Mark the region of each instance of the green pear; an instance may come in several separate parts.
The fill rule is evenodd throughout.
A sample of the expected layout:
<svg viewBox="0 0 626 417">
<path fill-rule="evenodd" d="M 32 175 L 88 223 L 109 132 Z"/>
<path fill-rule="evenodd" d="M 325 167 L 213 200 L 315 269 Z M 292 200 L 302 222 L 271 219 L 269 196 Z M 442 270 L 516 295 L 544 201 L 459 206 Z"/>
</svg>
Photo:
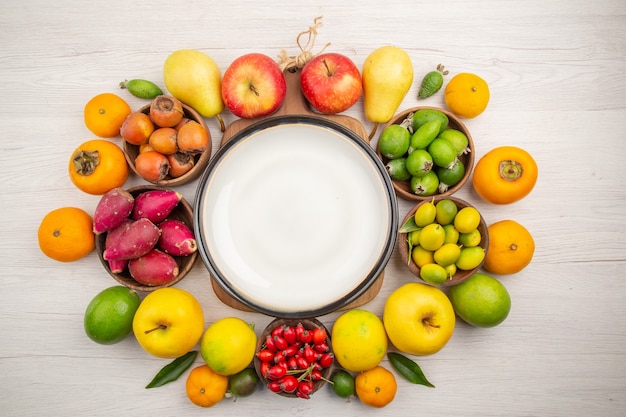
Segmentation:
<svg viewBox="0 0 626 417">
<path fill-rule="evenodd" d="M 394 46 L 382 46 L 372 52 L 366 59 L 363 65 L 362 75 L 364 94 L 364 105 L 366 118 L 370 121 L 377 123 L 386 123 L 392 118 L 412 85 L 413 79 L 413 66 L 409 55 L 401 48 Z"/>
<path fill-rule="evenodd" d="M 164 65 L 164 83 L 170 94 L 182 102 L 190 106 L 203 116 L 208 118 L 216 116 L 221 126 L 221 130 L 224 131 L 224 124 L 220 114 L 225 109 L 221 94 L 221 70 L 211 57 L 200 51 L 188 49 L 181 49 L 170 54 L 166 59 Z"/>
</svg>

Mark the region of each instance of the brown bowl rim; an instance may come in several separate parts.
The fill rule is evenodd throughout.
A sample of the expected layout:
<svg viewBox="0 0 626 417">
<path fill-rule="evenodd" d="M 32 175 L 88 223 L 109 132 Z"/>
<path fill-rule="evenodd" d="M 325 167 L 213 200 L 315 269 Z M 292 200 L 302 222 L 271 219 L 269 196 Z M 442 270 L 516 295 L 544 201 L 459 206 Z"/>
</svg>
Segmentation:
<svg viewBox="0 0 626 417">
<path fill-rule="evenodd" d="M 420 196 L 411 192 L 410 184 L 410 180 L 401 181 L 392 179 L 392 183 L 397 195 L 405 200 L 414 201 L 429 201 L 432 197 L 443 196 L 451 196 L 465 185 L 469 178 L 473 169 L 475 158 L 475 148 L 473 139 L 470 132 L 460 118 L 449 111 L 442 108 L 431 106 L 417 106 L 409 108 L 398 113 L 394 116 L 386 123 L 381 131 L 393 124 L 399 124 L 410 114 L 422 109 L 436 110 L 445 114 L 449 119 L 448 127 L 454 128 L 463 132 L 468 137 L 468 145 L 470 152 L 463 155 L 461 159 L 465 166 L 465 174 L 461 180 L 443 193 L 438 192 L 429 196 Z M 379 141 L 376 142 L 376 153 L 385 165 L 389 160 L 380 154 Z"/>
<path fill-rule="evenodd" d="M 122 273 L 113 273 L 110 268 L 107 261 L 103 257 L 103 253 L 107 234 L 106 232 L 96 236 L 96 251 L 103 267 L 113 278 L 121 284 L 136 291 L 150 292 L 160 288 L 170 287 L 181 281 L 191 270 L 194 266 L 198 255 L 198 250 L 185 257 L 173 256 L 179 267 L 179 274 L 171 281 L 165 284 L 156 286 L 151 286 L 139 283 L 130 275 L 127 269 Z M 182 197 L 179 203 L 174 209 L 172 213 L 176 213 L 176 218 L 183 218 L 193 232 L 193 213 L 191 205 Z M 142 192 L 154 190 L 170 190 L 167 188 L 158 186 L 146 185 L 141 185 L 130 188 L 126 190 L 135 197 Z"/>
<path fill-rule="evenodd" d="M 194 156 L 195 163 L 191 170 L 181 176 L 174 178 L 168 176 L 164 179 L 159 181 L 154 181 L 144 180 L 150 183 L 158 186 L 169 187 L 179 186 L 190 182 L 196 179 L 205 169 L 211 157 L 212 151 L 212 140 L 210 131 L 203 117 L 194 109 L 191 106 L 181 103 L 184 111 L 184 116 L 201 124 L 207 133 L 209 139 L 205 151 Z M 123 150 L 127 163 L 132 171 L 141 178 L 136 169 L 134 161 L 139 152 L 139 146 L 131 144 L 123 139 Z M 145 104 L 138 111 L 149 115 L 150 104 Z"/>
<path fill-rule="evenodd" d="M 301 322 L 307 329 L 322 328 L 326 330 L 326 342 L 329 347 L 331 353 L 332 351 L 332 347 L 330 333 L 326 326 L 322 322 L 315 318 L 281 318 L 279 317 L 274 319 L 265 327 L 257 341 L 255 352 L 255 356 L 253 360 L 254 367 L 263 385 L 266 387 L 269 380 L 262 375 L 260 371 L 261 362 L 256 355 L 261 349 L 265 342 L 266 336 L 270 335 L 272 330 L 277 326 L 286 324 L 294 326 Z M 324 386 L 326 382 L 325 380 L 329 379 L 335 365 L 334 360 L 332 365 L 322 371 L 323 379 L 319 380 L 314 383 L 314 388 L 310 395 L 312 395 Z M 275 394 L 289 398 L 298 398 L 295 393 L 276 392 Z"/>
<path fill-rule="evenodd" d="M 406 241 L 408 233 L 399 233 L 397 243 L 401 260 L 411 273 L 423 282 L 420 276 L 420 268 L 409 258 L 408 247 Z M 458 284 L 466 280 L 480 269 L 486 260 L 486 255 L 478 266 L 470 270 L 458 270 L 451 278 L 446 280 L 441 286 L 448 287 Z M 481 233 L 481 241 L 479 246 L 485 249 L 485 256 L 489 247 L 489 236 L 487 223 L 479 210 L 480 218 L 480 222 L 478 228 Z M 454 201 L 458 208 L 460 204 L 466 207 L 475 207 L 465 200 L 452 196 L 446 196 L 441 195 L 432 197 L 428 201 L 432 201 L 436 204 L 439 200 L 448 199 Z M 418 207 L 426 202 L 426 201 L 421 201 L 410 209 L 400 224 L 399 228 L 415 213 Z"/>
</svg>

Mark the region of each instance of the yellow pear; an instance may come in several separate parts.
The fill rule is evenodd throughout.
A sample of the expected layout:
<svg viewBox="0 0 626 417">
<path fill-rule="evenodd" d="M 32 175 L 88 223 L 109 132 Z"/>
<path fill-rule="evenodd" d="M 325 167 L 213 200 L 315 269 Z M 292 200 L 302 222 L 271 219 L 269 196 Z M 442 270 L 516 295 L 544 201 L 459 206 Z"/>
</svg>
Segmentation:
<svg viewBox="0 0 626 417">
<path fill-rule="evenodd" d="M 364 61 L 362 73 L 365 115 L 368 120 L 377 123 L 386 123 L 392 118 L 412 85 L 413 79 L 413 66 L 409 55 L 401 48 L 394 46 L 382 46 L 372 52 Z"/>
<path fill-rule="evenodd" d="M 220 114 L 225 109 L 221 94 L 221 70 L 211 57 L 200 51 L 188 49 L 181 49 L 170 54 L 166 59 L 164 65 L 164 83 L 170 94 L 182 102 L 190 106 L 203 116 L 208 118 L 216 116 L 221 126 L 222 131 L 224 131 L 224 124 Z"/>
</svg>

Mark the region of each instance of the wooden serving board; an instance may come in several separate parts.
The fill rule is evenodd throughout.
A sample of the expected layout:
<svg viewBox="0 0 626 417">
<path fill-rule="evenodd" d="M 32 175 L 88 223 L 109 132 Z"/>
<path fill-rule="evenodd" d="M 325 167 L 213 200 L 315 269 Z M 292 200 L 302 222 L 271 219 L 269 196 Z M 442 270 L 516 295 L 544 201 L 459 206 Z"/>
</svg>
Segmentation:
<svg viewBox="0 0 626 417">
<path fill-rule="evenodd" d="M 330 115 L 320 114 L 312 110 L 301 91 L 300 82 L 300 70 L 293 71 L 287 70 L 284 73 L 287 86 L 287 91 L 285 99 L 281 107 L 274 114 L 262 118 L 250 119 L 239 119 L 231 123 L 225 130 L 220 145 L 221 147 L 238 132 L 259 121 L 278 116 L 291 115 L 305 115 L 328 119 L 344 126 L 356 133 L 365 141 L 369 143 L 368 133 L 362 123 L 358 120 L 349 116 L 343 115 Z M 382 286 L 384 275 L 384 270 L 363 294 L 352 302 L 340 310 L 345 310 L 357 307 L 365 304 L 372 300 L 378 293 Z M 212 275 L 211 280 L 213 291 L 221 302 L 233 308 L 244 311 L 255 311 L 232 297 L 225 291 L 221 287 L 216 281 Z"/>
</svg>

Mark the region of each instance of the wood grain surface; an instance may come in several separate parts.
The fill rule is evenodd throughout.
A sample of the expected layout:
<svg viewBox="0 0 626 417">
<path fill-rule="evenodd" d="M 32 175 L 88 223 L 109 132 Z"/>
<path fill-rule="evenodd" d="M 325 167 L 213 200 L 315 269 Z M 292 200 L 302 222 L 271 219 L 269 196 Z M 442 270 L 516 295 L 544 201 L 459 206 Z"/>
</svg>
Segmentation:
<svg viewBox="0 0 626 417">
<path fill-rule="evenodd" d="M 621 0 L 531 0 L 527 1 L 453 0 L 437 2 L 321 1 L 313 2 L 202 2 L 198 1 L 106 2 L 10 0 L 0 3 L 0 124 L 3 128 L 0 155 L 3 177 L 0 212 L 0 415 L 11 416 L 245 416 L 622 416 L 626 414 L 626 213 L 624 158 L 626 151 L 626 3 Z M 263 389 L 251 397 L 224 401 L 208 410 L 193 406 L 185 396 L 184 378 L 163 387 L 146 391 L 145 386 L 168 361 L 147 355 L 132 337 L 112 346 L 96 345 L 85 336 L 82 317 L 87 304 L 99 291 L 118 283 L 104 271 L 95 252 L 70 265 L 53 261 L 40 252 L 35 234 L 45 213 L 62 206 L 77 206 L 93 213 L 99 198 L 81 192 L 68 180 L 67 167 L 71 153 L 81 143 L 94 137 L 83 123 L 83 106 L 93 96 L 106 91 L 118 93 L 136 110 L 146 103 L 117 87 L 124 79 L 145 78 L 163 86 L 163 62 L 172 51 L 185 48 L 198 49 L 212 56 L 223 72 L 238 55 L 257 51 L 277 58 L 283 49 L 291 56 L 300 52 L 295 38 L 312 25 L 316 16 L 324 16 L 312 50 L 342 52 L 361 67 L 367 55 L 377 47 L 390 44 L 406 49 L 412 60 L 416 78 L 400 109 L 423 105 L 444 107 L 443 93 L 418 102 L 417 93 L 422 76 L 442 62 L 451 73 L 474 72 L 489 82 L 492 98 L 484 114 L 465 122 L 473 137 L 478 158 L 497 145 L 516 145 L 529 151 L 539 164 L 539 181 L 529 197 L 508 206 L 494 206 L 480 200 L 469 183 L 455 195 L 476 205 L 488 223 L 514 218 L 532 231 L 537 247 L 532 264 L 516 275 L 499 277 L 511 294 L 513 305 L 509 318 L 498 327 L 478 330 L 459 321 L 448 345 L 436 355 L 415 358 L 436 389 L 413 385 L 399 377 L 396 399 L 383 410 L 368 408 L 356 399 L 347 402 L 323 388 L 309 401 L 282 398 Z M 200 261 L 178 286 L 195 294 L 204 308 L 206 325 L 224 316 L 237 316 L 255 324 L 258 334 L 273 318 L 228 307 L 215 296 L 206 267 Z M 387 267 L 379 293 L 363 307 L 381 316 L 386 297 L 401 284 L 414 280 L 396 250 Z M 343 115 L 357 119 L 369 133 L 374 125 L 365 119 L 362 99 Z M 223 136 L 216 119 L 207 119 L 215 153 Z M 176 188 L 190 202 L 194 201 L 197 181 Z M 414 204 L 400 199 L 399 215 L 402 219 Z M 330 329 L 338 312 L 318 318 Z M 228 126 L 237 120 L 227 110 L 222 114 Z M 133 175 L 127 187 L 145 183 Z"/>
</svg>

